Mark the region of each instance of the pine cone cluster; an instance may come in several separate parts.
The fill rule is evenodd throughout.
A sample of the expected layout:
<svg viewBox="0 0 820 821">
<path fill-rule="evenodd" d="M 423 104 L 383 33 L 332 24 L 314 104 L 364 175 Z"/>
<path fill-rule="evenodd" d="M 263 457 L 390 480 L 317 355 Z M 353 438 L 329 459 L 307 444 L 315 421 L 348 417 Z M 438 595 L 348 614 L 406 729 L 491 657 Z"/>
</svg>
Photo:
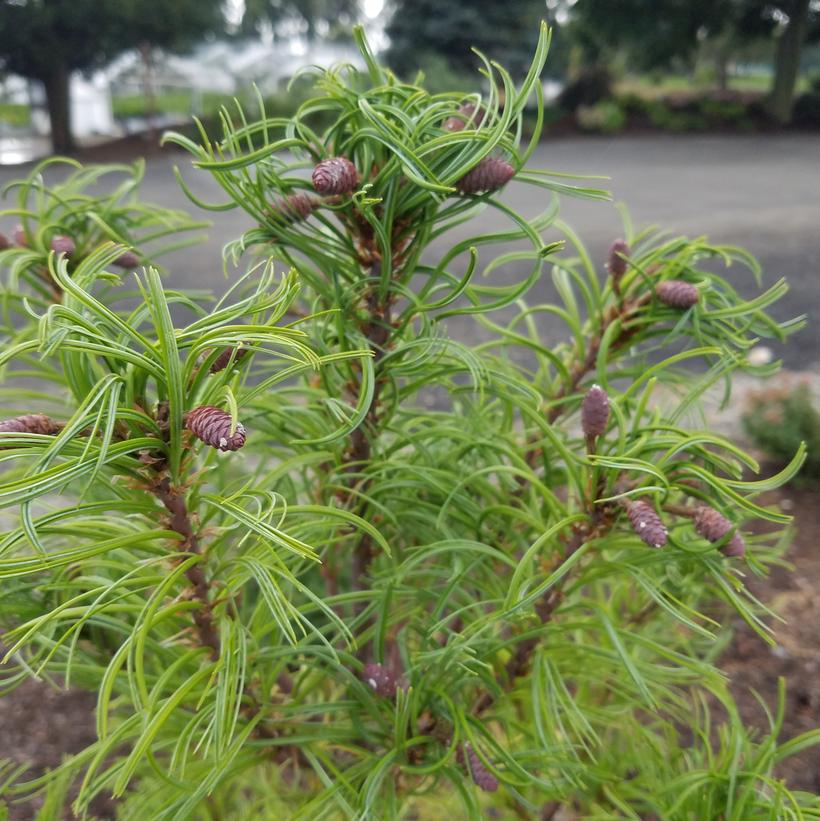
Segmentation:
<svg viewBox="0 0 820 821">
<path fill-rule="evenodd" d="M 234 365 L 238 364 L 249 352 L 249 349 L 241 346 L 235 347 L 226 346 L 220 353 L 210 366 L 210 373 L 215 374 L 225 369 L 231 361 L 232 356 Z"/>
<path fill-rule="evenodd" d="M 485 111 L 472 102 L 468 102 L 459 107 L 457 114 L 449 117 L 443 122 L 442 127 L 444 130 L 452 132 L 459 132 L 465 129 L 469 125 L 476 128 L 478 124 L 484 117 Z"/>
<path fill-rule="evenodd" d="M 466 769 L 478 787 L 487 792 L 494 792 L 498 789 L 499 783 L 497 779 L 485 766 L 469 742 L 466 742 L 458 748 L 457 755 L 457 760 L 458 764 Z"/>
<path fill-rule="evenodd" d="M 7 433 L 11 432 L 22 433 L 30 433 L 46 435 L 52 435 L 56 433 L 60 430 L 60 426 L 53 420 L 49 417 L 43 414 L 29 414 L 0 421 L 0 433 Z"/>
<path fill-rule="evenodd" d="M 353 163 L 345 157 L 333 157 L 321 161 L 314 169 L 312 176 L 312 183 L 317 192 L 326 196 L 350 193 L 356 188 L 359 182 L 359 175 Z"/>
<path fill-rule="evenodd" d="M 245 445 L 246 431 L 241 423 L 237 423 L 234 433 L 231 435 L 232 418 L 230 414 L 218 408 L 211 406 L 201 406 L 189 412 L 186 418 L 186 428 L 204 443 L 221 451 L 236 451 Z"/>
<path fill-rule="evenodd" d="M 690 283 L 680 280 L 671 279 L 660 282 L 656 287 L 656 293 L 659 300 L 663 303 L 671 307 L 682 309 L 687 309 L 698 303 L 699 299 L 699 293 L 695 286 Z"/>
<path fill-rule="evenodd" d="M 667 529 L 651 504 L 643 500 L 638 500 L 634 502 L 626 501 L 627 514 L 634 531 L 647 545 L 657 548 L 663 547 L 667 542 Z"/>
<path fill-rule="evenodd" d="M 456 183 L 457 190 L 465 194 L 473 194 L 496 191 L 505 185 L 515 174 L 514 168 L 507 160 L 497 157 L 485 157 L 472 169 Z"/>
<path fill-rule="evenodd" d="M 694 526 L 697 533 L 712 543 L 720 541 L 736 526 L 716 510 L 707 506 L 701 506 L 696 509 L 694 517 Z M 729 541 L 721 547 L 721 552 L 728 557 L 742 557 L 745 553 L 745 545 L 741 533 L 737 530 Z"/>
<path fill-rule="evenodd" d="M 307 219 L 311 214 L 313 210 L 319 206 L 319 201 L 315 198 L 304 192 L 297 192 L 291 194 L 277 202 L 274 207 L 276 213 L 282 217 L 289 221 L 301 221 Z"/>
<path fill-rule="evenodd" d="M 583 433 L 587 437 L 596 437 L 602 435 L 606 429 L 610 411 L 608 395 L 605 390 L 596 384 L 592 386 L 585 396 L 581 406 L 581 424 Z"/>
<path fill-rule="evenodd" d="M 124 269 L 131 269 L 136 268 L 140 262 L 139 256 L 133 251 L 129 250 L 122 253 L 118 258 L 114 260 L 113 264 Z"/>
<path fill-rule="evenodd" d="M 57 235 L 52 238 L 50 245 L 51 250 L 57 255 L 63 254 L 67 257 L 71 257 L 76 252 L 76 245 L 74 241 L 71 237 L 64 235 Z"/>
<path fill-rule="evenodd" d="M 370 686 L 375 692 L 378 695 L 385 698 L 393 698 L 399 686 L 398 678 L 395 672 L 385 665 L 377 663 L 369 663 L 365 665 L 362 674 L 362 680 Z"/>
</svg>

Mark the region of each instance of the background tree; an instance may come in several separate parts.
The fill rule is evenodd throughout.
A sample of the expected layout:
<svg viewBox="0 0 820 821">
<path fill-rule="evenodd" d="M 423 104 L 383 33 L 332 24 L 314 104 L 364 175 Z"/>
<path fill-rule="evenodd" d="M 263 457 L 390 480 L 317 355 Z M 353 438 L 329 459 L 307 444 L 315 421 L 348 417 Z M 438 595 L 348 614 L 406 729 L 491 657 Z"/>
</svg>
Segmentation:
<svg viewBox="0 0 820 821">
<path fill-rule="evenodd" d="M 222 0 L 176 0 L 172 3 L 163 3 L 156 0 L 114 0 L 122 16 L 121 23 L 123 30 L 121 42 L 128 42 L 138 49 L 144 68 L 144 91 L 148 118 L 151 124 L 156 113 L 156 103 L 153 79 L 154 53 L 157 49 L 172 52 L 187 51 L 208 35 L 223 31 L 225 24 Z"/>
<path fill-rule="evenodd" d="M 805 42 L 809 39 L 815 40 L 820 37 L 820 8 L 814 8 L 810 0 L 791 0 L 791 2 L 781 4 L 779 19 L 784 21 L 777 43 L 774 81 L 769 101 L 769 110 L 773 117 L 782 122 L 790 121 L 799 70 L 801 53 Z"/>
<path fill-rule="evenodd" d="M 580 0 L 571 10 L 570 33 L 582 50 L 585 61 L 611 60 L 616 52 L 626 53 L 630 67 L 640 70 L 647 70 L 667 68 L 674 64 L 693 60 L 699 45 L 698 35 L 722 28 L 731 0 L 625 0 L 615 4 L 603 0 Z"/>
<path fill-rule="evenodd" d="M 245 34 L 255 34 L 266 29 L 272 30 L 275 35 L 278 28 L 285 23 L 294 21 L 304 26 L 309 40 L 315 39 L 319 24 L 341 24 L 346 30 L 359 16 L 359 0 L 246 0 L 240 30 Z"/>
<path fill-rule="evenodd" d="M 405 75 L 424 66 L 432 56 L 443 58 L 451 70 L 465 72 L 475 69 L 478 61 L 471 49 L 475 48 L 505 65 L 514 74 L 520 74 L 527 67 L 537 36 L 538 21 L 543 17 L 544 5 L 540 0 L 510 0 L 504 3 L 497 3 L 490 0 L 453 0 L 443 3 L 432 0 L 397 0 L 393 4 L 393 14 L 386 30 L 391 42 L 386 58 L 392 68 Z"/>
<path fill-rule="evenodd" d="M 0 64 L 5 71 L 42 82 L 45 92 L 51 128 L 52 145 L 55 152 L 64 153 L 74 149 L 69 96 L 69 80 L 73 71 L 89 71 L 104 64 L 122 52 L 146 42 L 166 48 L 176 48 L 185 43 L 189 44 L 222 24 L 221 3 L 216 0 L 184 0 L 166 3 L 153 0 L 28 0 L 0 0 Z"/>
<path fill-rule="evenodd" d="M 576 43 L 582 48 L 585 60 L 607 60 L 618 52 L 626 54 L 631 67 L 646 70 L 667 68 L 675 64 L 692 64 L 701 48 L 710 44 L 714 47 L 718 64 L 718 78 L 725 77 L 726 66 L 733 52 L 741 45 L 765 38 L 777 38 L 774 59 L 774 78 L 769 100 L 769 108 L 773 116 L 781 122 L 789 121 L 804 43 L 820 37 L 820 12 L 810 0 L 781 0 L 773 3 L 766 0 L 623 0 L 616 4 L 601 0 L 580 0 L 572 8 L 569 32 Z"/>
</svg>

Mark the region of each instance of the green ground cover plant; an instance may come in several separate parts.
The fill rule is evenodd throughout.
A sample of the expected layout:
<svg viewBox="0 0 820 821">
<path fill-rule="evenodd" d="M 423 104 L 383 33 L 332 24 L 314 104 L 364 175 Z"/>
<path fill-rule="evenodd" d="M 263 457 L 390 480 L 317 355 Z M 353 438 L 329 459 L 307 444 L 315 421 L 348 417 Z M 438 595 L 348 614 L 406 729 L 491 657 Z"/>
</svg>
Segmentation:
<svg viewBox="0 0 820 821">
<path fill-rule="evenodd" d="M 794 477 L 805 456 L 802 445 L 778 475 L 760 478 L 755 461 L 696 414 L 702 392 L 723 383 L 729 401 L 733 373 L 774 371 L 750 364 L 746 353 L 761 338 L 786 338 L 802 321 L 776 323 L 766 311 L 787 289 L 782 280 L 745 301 L 715 268 L 715 262 L 760 271 L 742 250 L 626 226 L 605 267 L 594 262 L 558 211 L 561 196 L 608 198 L 597 183 L 527 166 L 541 127 L 541 75 L 550 39 L 544 27 L 530 70 L 518 85 L 500 65 L 485 60 L 474 92 L 429 93 L 380 67 L 357 30 L 366 72 L 344 66 L 314 73 L 318 92 L 290 118 L 223 110 L 221 138 L 168 135 L 225 191 L 224 201 L 191 201 L 215 214 L 242 207 L 257 226 L 225 247 L 225 259 L 242 266 L 220 298 L 174 290 L 155 259 L 196 227 L 190 218 L 135 199 L 140 168 L 82 169 L 52 183 L 48 162 L 15 187 L 9 217 L 22 223 L 1 252 L 3 333 L 0 501 L 5 509 L 0 561 L 4 693 L 33 676 L 97 693 L 97 741 L 45 775 L 5 766 L 0 781 L 7 802 L 42 791 L 53 819 L 69 805 L 80 818 L 94 817 L 95 798 L 113 795 L 121 819 L 553 818 L 563 808 L 587 818 L 818 818 L 819 798 L 790 790 L 776 775 L 777 762 L 820 740 L 819 732 L 779 740 L 782 705 L 772 705 L 770 734 L 744 728 L 716 659 L 728 639 L 719 621 L 736 612 L 770 643 L 772 613 L 746 588 L 745 580 L 781 562 L 789 518 L 756 497 Z M 528 220 L 505 203 L 500 190 L 511 181 L 543 192 L 543 212 Z M 555 301 L 527 303 L 528 291 L 544 277 L 555 286 Z M 474 218 L 488 210 L 495 218 L 492 232 L 468 232 Z M 523 112 L 533 101 L 538 115 L 534 133 L 522 139 Z M 123 179 L 111 195 L 99 195 L 99 177 L 111 173 Z M 470 345 L 450 332 L 471 322 L 481 341 Z M 748 530 L 757 519 L 783 526 L 758 536 Z M 552 346 L 544 338 L 559 325 L 566 341 Z"/>
</svg>

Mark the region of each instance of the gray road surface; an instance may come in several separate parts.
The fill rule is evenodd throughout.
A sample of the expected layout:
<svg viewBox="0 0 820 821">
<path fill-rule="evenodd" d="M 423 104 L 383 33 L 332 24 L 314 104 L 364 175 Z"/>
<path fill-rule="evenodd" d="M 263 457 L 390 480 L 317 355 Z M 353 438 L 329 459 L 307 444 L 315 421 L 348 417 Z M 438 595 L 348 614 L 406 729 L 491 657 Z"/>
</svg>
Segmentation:
<svg viewBox="0 0 820 821">
<path fill-rule="evenodd" d="M 761 258 L 767 284 L 784 275 L 791 283 L 791 291 L 775 312 L 781 318 L 806 313 L 810 318 L 809 326 L 791 341 L 782 353 L 789 368 L 808 369 L 820 361 L 820 139 L 817 135 L 780 136 L 661 136 L 565 139 L 543 143 L 532 158 L 531 166 L 566 172 L 610 175 L 611 181 L 600 184 L 612 191 L 616 200 L 627 202 L 636 225 L 651 223 L 677 233 L 708 235 L 711 240 L 742 245 Z M 223 243 L 251 225 L 239 209 L 213 215 L 216 220 L 207 243 L 166 260 L 175 287 L 224 288 L 220 251 Z M 173 179 L 173 164 L 178 163 L 197 194 L 218 202 L 225 198 L 206 173 L 192 169 L 187 155 L 175 154 L 149 160 L 144 188 L 144 198 L 194 210 Z M 612 204 L 563 198 L 562 215 L 584 239 L 596 260 L 603 261 L 610 240 L 622 234 L 619 215 Z M 505 200 L 529 216 L 539 212 L 546 204 L 545 193 L 513 182 L 504 193 Z M 742 293 L 755 293 L 750 275 L 739 269 L 730 276 Z M 472 234 L 494 227 L 490 211 L 468 231 Z M 549 298 L 551 288 L 546 281 L 538 285 L 529 300 Z M 1 168 L 0 181 L 4 183 L 21 173 L 17 169 Z M 469 332 L 461 323 L 451 330 L 458 335 Z"/>
</svg>

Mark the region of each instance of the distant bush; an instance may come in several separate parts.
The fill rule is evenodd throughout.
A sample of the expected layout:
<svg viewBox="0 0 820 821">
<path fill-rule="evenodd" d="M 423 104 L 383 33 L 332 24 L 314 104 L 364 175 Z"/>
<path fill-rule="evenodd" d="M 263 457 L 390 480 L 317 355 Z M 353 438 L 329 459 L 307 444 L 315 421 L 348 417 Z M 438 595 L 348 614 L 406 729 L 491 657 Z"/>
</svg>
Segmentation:
<svg viewBox="0 0 820 821">
<path fill-rule="evenodd" d="M 673 105 L 666 101 L 656 100 L 650 103 L 647 108 L 647 114 L 650 123 L 657 128 L 664 130 L 678 132 L 689 132 L 706 130 L 708 126 L 707 118 L 698 110 L 697 106 L 683 106 Z"/>
<path fill-rule="evenodd" d="M 794 125 L 801 127 L 820 127 L 820 90 L 815 90 L 800 95 L 795 102 L 793 109 L 792 121 Z"/>
<path fill-rule="evenodd" d="M 708 125 L 721 127 L 734 126 L 747 127 L 751 126 L 748 107 L 745 103 L 739 100 L 711 97 L 707 96 L 699 99 L 697 105 L 700 113 Z"/>
<path fill-rule="evenodd" d="M 740 99 L 725 98 L 710 96 L 683 99 L 671 97 L 649 99 L 634 92 L 617 97 L 617 102 L 631 124 L 641 126 L 649 126 L 666 131 L 683 132 L 704 131 L 712 129 L 750 130 L 762 120 L 759 114 L 755 112 L 753 105 Z"/>
<path fill-rule="evenodd" d="M 606 100 L 591 106 L 580 106 L 576 112 L 576 117 L 578 125 L 582 130 L 601 133 L 612 133 L 620 131 L 625 127 L 627 120 L 626 114 L 619 104 L 613 100 Z"/>
<path fill-rule="evenodd" d="M 795 388 L 790 386 L 773 388 L 754 394 L 743 417 L 743 427 L 755 444 L 770 458 L 780 464 L 788 464 L 797 448 L 805 441 L 808 451 L 808 456 L 796 481 L 804 483 L 817 483 L 820 479 L 820 413 L 813 403 L 809 387 L 804 382 Z"/>
<path fill-rule="evenodd" d="M 612 77 L 608 69 L 602 66 L 593 66 L 583 70 L 572 80 L 565 87 L 559 96 L 557 102 L 562 109 L 574 113 L 580 106 L 592 106 L 602 101 L 612 97 Z"/>
</svg>

